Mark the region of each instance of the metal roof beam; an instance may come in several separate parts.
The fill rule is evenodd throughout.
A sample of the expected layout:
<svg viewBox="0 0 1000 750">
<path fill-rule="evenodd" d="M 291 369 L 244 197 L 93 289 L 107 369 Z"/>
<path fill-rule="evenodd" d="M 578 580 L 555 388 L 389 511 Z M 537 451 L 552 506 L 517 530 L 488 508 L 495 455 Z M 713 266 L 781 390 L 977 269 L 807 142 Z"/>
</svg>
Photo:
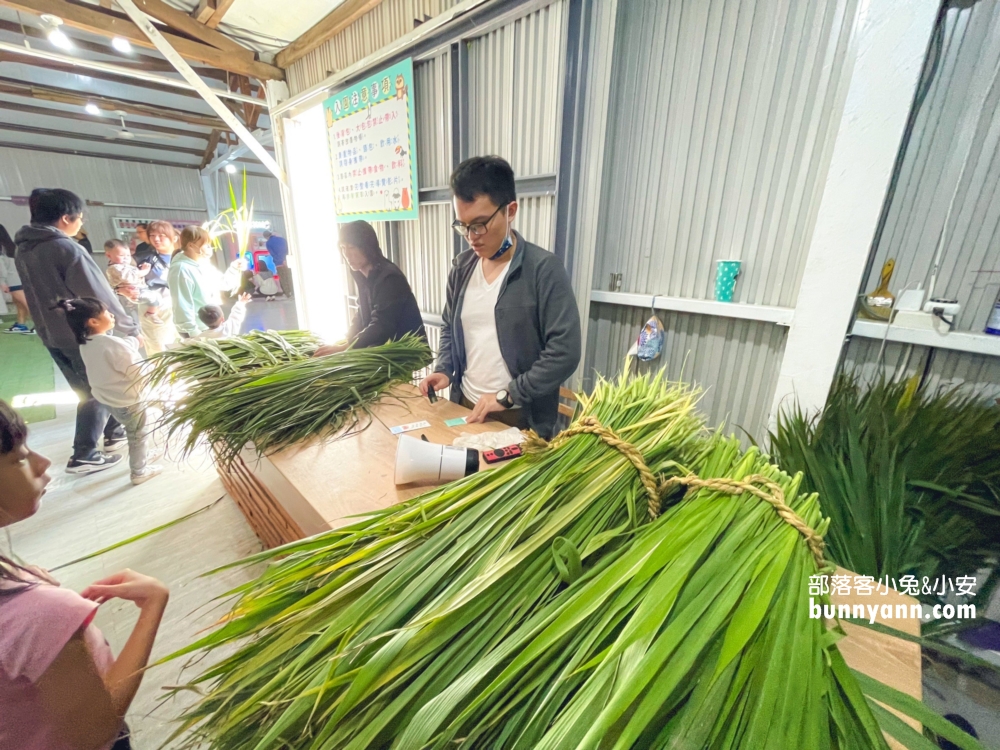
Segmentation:
<svg viewBox="0 0 1000 750">
<path fill-rule="evenodd" d="M 118 3 L 161 54 L 173 64 L 182 77 L 198 90 L 209 105 L 230 127 L 240 139 L 260 160 L 263 165 L 282 183 L 288 183 L 284 171 L 256 138 L 238 118 L 223 103 L 205 83 L 197 75 L 190 66 L 163 36 L 150 20 L 135 4 L 132 0 L 117 0 Z"/>
<path fill-rule="evenodd" d="M 114 64 L 94 61 L 47 51 L 25 47 L 0 41 L 0 51 L 95 71 L 99 71 L 119 76 L 157 84 L 161 87 L 173 88 L 197 92 L 197 89 L 188 82 L 153 73 L 122 67 Z M 259 106 L 267 106 L 262 100 L 240 93 L 211 89 L 217 96 Z"/>
<path fill-rule="evenodd" d="M 71 112 L 47 107 L 40 107 L 7 100 L 0 100 L 0 110 L 16 111 L 46 117 L 54 117 L 101 125 L 105 125 L 118 129 L 122 126 L 120 122 L 116 117 L 93 116 L 88 113 Z M 128 121 L 129 130 L 156 132 L 183 137 L 206 140 L 210 137 L 209 133 L 134 121 Z"/>
<path fill-rule="evenodd" d="M 238 159 L 251 151 L 247 144 L 241 142 L 237 145 L 229 149 L 222 154 L 215 158 L 202 169 L 202 174 L 207 175 L 211 174 L 226 166 L 228 164 L 240 160 Z M 263 144 L 268 144 L 273 143 L 273 131 L 259 129 L 254 132 L 255 137 Z"/>
</svg>

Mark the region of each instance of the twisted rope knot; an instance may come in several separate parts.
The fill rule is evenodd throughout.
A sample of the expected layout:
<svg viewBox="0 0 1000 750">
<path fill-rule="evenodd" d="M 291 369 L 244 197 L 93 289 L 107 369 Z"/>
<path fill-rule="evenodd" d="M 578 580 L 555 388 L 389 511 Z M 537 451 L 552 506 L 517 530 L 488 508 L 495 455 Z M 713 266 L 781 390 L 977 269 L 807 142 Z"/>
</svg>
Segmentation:
<svg viewBox="0 0 1000 750">
<path fill-rule="evenodd" d="M 661 513 L 661 498 L 681 485 L 690 489 L 704 489 L 736 496 L 745 493 L 751 494 L 772 506 L 780 518 L 798 531 L 804 538 L 819 568 L 825 567 L 824 551 L 825 545 L 822 536 L 815 531 L 786 503 L 782 487 L 767 477 L 759 474 L 748 476 L 742 480 L 723 478 L 702 479 L 696 475 L 678 476 L 658 480 L 637 448 L 617 435 L 612 429 L 605 426 L 594 416 L 584 416 L 549 441 L 530 431 L 522 447 L 527 453 L 540 453 L 557 447 L 576 435 L 591 434 L 600 438 L 604 443 L 620 452 L 635 468 L 648 497 L 647 507 L 650 519 L 655 520 Z"/>
</svg>

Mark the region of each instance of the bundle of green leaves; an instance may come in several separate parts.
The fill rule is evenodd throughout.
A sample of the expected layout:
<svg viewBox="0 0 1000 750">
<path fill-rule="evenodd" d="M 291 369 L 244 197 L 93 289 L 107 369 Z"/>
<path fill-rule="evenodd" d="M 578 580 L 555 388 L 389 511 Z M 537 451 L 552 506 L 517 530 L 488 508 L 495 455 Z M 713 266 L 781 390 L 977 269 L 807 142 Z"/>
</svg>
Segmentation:
<svg viewBox="0 0 1000 750">
<path fill-rule="evenodd" d="M 707 435 L 694 411 L 694 394 L 656 378 L 623 378 L 584 397 L 578 423 L 611 428 L 618 438 L 582 431 L 490 472 L 474 475 L 335 531 L 258 555 L 247 562 L 271 561 L 263 576 L 237 590 L 234 609 L 217 630 L 173 657 L 227 647 L 231 653 L 185 687 L 202 696 L 184 715 L 179 731 L 192 747 L 321 750 L 487 748 L 502 750 L 630 748 L 885 748 L 883 728 L 914 749 L 929 747 L 923 737 L 873 700 L 909 713 L 967 750 L 981 746 L 914 700 L 848 670 L 823 620 L 811 618 L 807 585 L 821 564 L 802 536 L 825 531 L 817 495 L 799 492 L 801 477 L 784 474 L 755 449 L 742 454 L 737 440 Z M 651 522 L 646 512 L 648 494 L 639 465 L 619 440 L 640 451 L 642 464 L 663 477 L 701 475 L 689 493 L 674 489 L 663 514 Z"/>
<path fill-rule="evenodd" d="M 183 729 L 194 728 L 193 743 L 203 740 L 214 748 L 364 747 L 363 735 L 403 728 L 406 717 L 420 708 L 424 696 L 442 690 L 587 568 L 628 541 L 648 519 L 648 493 L 631 460 L 593 435 L 579 434 L 552 449 L 461 480 L 337 530 L 257 556 L 275 562 L 257 581 L 244 587 L 226 624 L 186 651 L 213 650 L 236 638 L 245 639 L 234 654 L 200 676 L 192 687 L 205 691 L 205 698 L 186 713 Z M 696 393 L 656 377 L 598 384 L 592 397 L 582 400 L 582 417 L 593 417 L 639 449 L 650 469 L 658 473 L 684 473 L 683 464 L 697 464 L 705 448 L 702 421 L 695 412 Z M 402 679 L 380 691 L 384 679 L 398 671 Z M 434 623 L 430 629 L 411 628 L 417 622 Z"/>
<path fill-rule="evenodd" d="M 245 371 L 308 358 L 320 347 L 321 341 L 317 336 L 307 331 L 269 331 L 251 331 L 242 335 L 219 339 L 195 339 L 184 342 L 182 346 L 154 354 L 144 362 L 144 374 L 146 383 L 152 392 L 173 381 L 199 382 Z"/>
<path fill-rule="evenodd" d="M 921 577 L 971 575 L 983 568 L 995 567 L 1000 556 L 1000 409 L 957 389 L 918 394 L 915 380 L 898 383 L 879 381 L 867 386 L 851 375 L 842 375 L 837 380 L 822 412 L 809 416 L 796 406 L 780 415 L 769 443 L 775 459 L 785 470 L 805 473 L 803 488 L 819 493 L 832 523 L 826 539 L 829 557 L 850 570 L 879 578 L 911 574 Z M 979 594 L 986 596 L 992 584 L 984 583 Z"/>
<path fill-rule="evenodd" d="M 169 437 L 176 433 L 185 435 L 184 450 L 191 451 L 203 437 L 211 444 L 217 461 L 223 465 L 232 462 L 249 442 L 261 454 L 271 453 L 311 437 L 343 435 L 365 428 L 371 421 L 370 407 L 388 394 L 394 386 L 411 381 L 414 373 L 431 363 L 432 355 L 425 339 L 408 335 L 401 340 L 365 349 L 350 349 L 328 357 L 294 359 L 263 367 L 241 369 L 236 373 L 203 378 L 192 384 L 186 394 L 164 412 L 161 422 Z"/>
</svg>

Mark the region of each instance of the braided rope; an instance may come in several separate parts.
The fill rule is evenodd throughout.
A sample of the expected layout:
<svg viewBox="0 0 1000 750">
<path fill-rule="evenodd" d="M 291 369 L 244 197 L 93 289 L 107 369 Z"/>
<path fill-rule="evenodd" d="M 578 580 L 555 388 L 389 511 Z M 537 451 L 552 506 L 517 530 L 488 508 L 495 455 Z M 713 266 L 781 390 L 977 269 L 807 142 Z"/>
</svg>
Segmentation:
<svg viewBox="0 0 1000 750">
<path fill-rule="evenodd" d="M 695 475 L 668 478 L 662 485 L 662 491 L 665 493 L 678 486 L 716 491 L 732 495 L 739 495 L 745 492 L 755 496 L 771 505 L 783 520 L 798 531 L 804 538 L 819 568 L 824 568 L 826 564 L 824 557 L 825 542 L 822 537 L 807 524 L 785 501 L 783 490 L 779 485 L 763 475 L 756 474 L 746 477 L 743 481 L 724 478 L 701 479 Z M 765 487 L 768 491 L 762 490 L 758 485 Z"/>
<path fill-rule="evenodd" d="M 659 516 L 661 491 L 656 477 L 646 464 L 641 453 L 635 446 L 619 437 L 612 429 L 602 425 L 595 416 L 585 416 L 555 437 L 550 441 L 546 441 L 531 430 L 522 447 L 529 452 L 539 452 L 556 447 L 575 435 L 584 434 L 592 434 L 597 436 L 608 445 L 622 453 L 634 466 L 648 495 L 648 510 L 650 518 L 654 519 Z"/>
<path fill-rule="evenodd" d="M 594 416 L 584 416 L 549 442 L 530 430 L 522 448 L 529 453 L 538 453 L 557 447 L 575 435 L 590 434 L 597 436 L 606 444 L 622 453 L 634 466 L 647 493 L 649 517 L 655 520 L 661 513 L 661 498 L 676 487 L 683 486 L 693 489 L 705 489 L 733 495 L 750 494 L 770 504 L 781 518 L 803 536 L 819 568 L 825 567 L 824 553 L 825 545 L 822 536 L 815 531 L 786 503 L 783 490 L 777 483 L 760 474 L 751 475 L 742 480 L 723 478 L 703 479 L 695 475 L 675 476 L 658 482 L 656 477 L 645 462 L 641 453 L 635 446 L 619 437 L 613 430 L 605 426 Z"/>
</svg>

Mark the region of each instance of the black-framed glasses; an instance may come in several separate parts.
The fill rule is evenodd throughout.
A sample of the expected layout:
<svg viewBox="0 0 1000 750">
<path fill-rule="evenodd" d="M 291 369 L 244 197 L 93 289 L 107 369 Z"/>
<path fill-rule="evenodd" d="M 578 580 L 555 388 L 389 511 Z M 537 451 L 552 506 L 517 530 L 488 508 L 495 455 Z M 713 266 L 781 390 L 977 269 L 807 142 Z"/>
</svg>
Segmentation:
<svg viewBox="0 0 1000 750">
<path fill-rule="evenodd" d="M 464 237 L 473 236 L 481 236 L 487 232 L 489 224 L 496 215 L 509 204 L 505 203 L 496 209 L 485 222 L 477 222 L 467 225 L 456 219 L 452 224 L 452 228 L 460 235 Z"/>
</svg>

